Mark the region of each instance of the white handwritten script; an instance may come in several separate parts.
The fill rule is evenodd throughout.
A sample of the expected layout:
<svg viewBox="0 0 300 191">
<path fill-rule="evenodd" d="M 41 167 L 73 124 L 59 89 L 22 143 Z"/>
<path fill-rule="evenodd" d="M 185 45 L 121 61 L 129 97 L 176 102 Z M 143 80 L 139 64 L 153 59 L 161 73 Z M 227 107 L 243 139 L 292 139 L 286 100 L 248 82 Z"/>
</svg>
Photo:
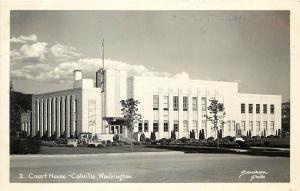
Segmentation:
<svg viewBox="0 0 300 191">
<path fill-rule="evenodd" d="M 265 179 L 267 174 L 269 174 L 269 172 L 262 170 L 242 170 L 240 176 L 239 174 L 239 178 L 240 178 L 245 175 L 246 176 L 250 176 L 249 182 L 250 180 L 250 182 L 256 179 Z"/>
<path fill-rule="evenodd" d="M 19 176 L 20 179 L 27 179 L 31 180 L 38 179 L 54 179 L 63 179 L 67 180 L 67 179 L 86 180 L 97 181 L 106 180 L 110 180 L 123 181 L 127 179 L 132 179 L 132 176 L 125 173 L 114 173 L 116 172 L 111 173 L 107 173 L 103 172 L 99 173 L 93 173 L 88 172 L 84 173 L 72 173 L 66 174 L 46 173 L 38 173 L 40 174 L 32 173 L 24 174 L 20 173 Z"/>
</svg>

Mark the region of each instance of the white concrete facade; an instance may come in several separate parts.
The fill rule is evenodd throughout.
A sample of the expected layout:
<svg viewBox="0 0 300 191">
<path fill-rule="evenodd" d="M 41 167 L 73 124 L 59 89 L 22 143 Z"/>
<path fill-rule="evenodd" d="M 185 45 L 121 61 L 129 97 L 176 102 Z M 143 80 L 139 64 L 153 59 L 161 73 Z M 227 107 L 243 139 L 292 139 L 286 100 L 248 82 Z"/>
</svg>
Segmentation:
<svg viewBox="0 0 300 191">
<path fill-rule="evenodd" d="M 40 137 L 44 136 L 49 137 L 55 136 L 55 138 L 63 137 L 70 138 L 75 138 L 81 133 L 89 132 L 95 134 L 101 132 L 102 121 L 101 114 L 101 99 L 100 95 L 101 89 L 93 87 L 93 80 L 81 79 L 81 71 L 74 71 L 74 75 L 75 79 L 73 89 L 64 90 L 55 92 L 33 95 L 32 100 L 32 136 L 39 134 Z"/>
<path fill-rule="evenodd" d="M 104 92 L 103 90 L 105 112 L 103 117 L 122 117 L 120 111 L 120 100 L 129 98 L 133 98 L 140 101 L 139 110 L 143 117 L 141 121 L 137 123 L 134 131 L 144 133 L 149 138 L 152 131 L 156 131 L 156 138 L 170 138 L 172 130 L 176 129 L 177 138 L 184 137 L 189 137 L 189 132 L 194 129 L 196 133 L 196 138 L 198 138 L 200 130 L 204 130 L 206 138 L 211 137 L 215 137 L 216 135 L 212 128 L 212 123 L 206 120 L 207 108 L 210 103 L 210 99 L 214 98 L 224 104 L 226 115 L 224 121 L 225 123 L 222 129 L 222 136 L 236 136 L 239 129 L 239 135 L 244 135 L 259 136 L 263 135 L 267 136 L 276 134 L 276 130 L 281 129 L 281 95 L 243 94 L 238 92 L 238 83 L 234 82 L 211 81 L 195 80 L 185 80 L 169 78 L 155 77 L 147 77 L 129 76 L 125 71 L 111 70 L 108 69 L 104 71 Z M 154 110 L 154 99 L 158 99 L 158 108 Z M 174 99 L 179 100 L 176 107 L 174 110 Z M 253 112 L 249 113 L 249 104 L 252 104 Z M 241 113 L 242 104 L 245 104 L 245 112 Z M 263 107 L 267 107 L 267 113 L 263 113 Z M 256 106 L 260 107 L 259 113 L 256 113 Z M 188 103 L 184 106 L 183 99 Z M 258 121 L 260 126 L 255 128 Z M 158 125 L 158 129 L 153 128 Z M 272 106 L 272 113 L 270 112 Z"/>
<path fill-rule="evenodd" d="M 199 130 L 204 131 L 205 138 L 217 136 L 212 128 L 212 123 L 206 120 L 205 116 L 208 112 L 207 108 L 213 98 L 224 104 L 226 115 L 224 119 L 225 123 L 221 129 L 223 138 L 225 136 L 249 135 L 253 136 L 260 135 L 275 135 L 277 130 L 281 129 L 281 95 L 242 94 L 238 92 L 238 83 L 232 82 L 175 79 L 171 78 L 129 76 L 126 71 L 106 69 L 104 70 L 100 69 L 96 74 L 96 89 L 92 80 L 81 79 L 81 71 L 74 71 L 74 84 L 73 89 L 34 95 L 32 99 L 32 136 L 36 135 L 39 131 L 41 137 L 47 132 L 46 136 L 50 137 L 54 135 L 59 137 L 66 134 L 66 137 L 74 137 L 80 133 L 85 132 L 102 135 L 113 134 L 126 134 L 125 127 L 119 124 L 115 124 L 114 120 L 119 120 L 122 118 L 120 101 L 130 98 L 140 101 L 139 112 L 144 118 L 135 125 L 134 132 L 145 133 L 146 137 L 150 137 L 151 132 L 155 132 L 157 139 L 171 137 L 171 131 L 175 130 L 177 138 L 185 137 L 189 137 L 189 132 L 195 130 L 195 137 L 199 138 Z M 106 120 L 113 119 L 109 122 Z"/>
</svg>

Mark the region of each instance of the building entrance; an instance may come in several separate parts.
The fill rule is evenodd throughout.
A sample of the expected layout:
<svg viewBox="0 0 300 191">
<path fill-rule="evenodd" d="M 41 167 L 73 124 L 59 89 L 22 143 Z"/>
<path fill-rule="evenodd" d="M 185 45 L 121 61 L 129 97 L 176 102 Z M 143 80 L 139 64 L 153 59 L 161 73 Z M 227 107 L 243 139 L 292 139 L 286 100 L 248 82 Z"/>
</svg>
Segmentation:
<svg viewBox="0 0 300 191">
<path fill-rule="evenodd" d="M 110 125 L 110 132 L 108 133 L 113 134 L 122 134 L 123 133 L 122 128 L 122 126 L 118 125 Z"/>
</svg>

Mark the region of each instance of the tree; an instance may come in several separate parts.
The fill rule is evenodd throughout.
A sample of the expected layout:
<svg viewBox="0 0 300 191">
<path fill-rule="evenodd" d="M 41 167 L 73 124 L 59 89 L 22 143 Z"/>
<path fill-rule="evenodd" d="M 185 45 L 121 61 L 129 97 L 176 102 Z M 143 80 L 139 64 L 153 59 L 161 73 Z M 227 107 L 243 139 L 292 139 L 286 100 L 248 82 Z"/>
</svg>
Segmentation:
<svg viewBox="0 0 300 191">
<path fill-rule="evenodd" d="M 171 133 L 171 139 L 177 140 L 176 139 L 176 134 L 174 130 L 172 130 Z"/>
<path fill-rule="evenodd" d="M 156 138 L 155 132 L 151 132 L 150 138 L 153 142 L 154 140 L 155 142 Z"/>
<path fill-rule="evenodd" d="M 219 148 L 219 144 L 218 131 L 219 127 L 222 127 L 224 124 L 225 123 L 223 119 L 225 118 L 226 114 L 224 110 L 225 110 L 224 105 L 214 98 L 209 100 L 210 101 L 210 105 L 208 107 L 209 115 L 205 115 L 207 120 L 213 123 L 213 129 L 215 133 L 215 137 L 218 141 L 218 146 Z"/>
<path fill-rule="evenodd" d="M 195 139 L 195 133 L 194 128 L 191 132 L 190 130 L 190 139 Z"/>
<path fill-rule="evenodd" d="M 201 129 L 199 132 L 199 140 L 204 140 L 205 138 L 205 134 L 204 129 Z"/>
<path fill-rule="evenodd" d="M 31 110 L 31 105 L 32 95 L 30 94 L 24 94 L 20 92 L 15 91 L 13 86 L 13 82 L 11 79 L 10 84 L 10 128 L 10 133 L 11 137 L 12 137 L 16 136 L 16 132 L 21 130 L 21 113 L 26 111 Z"/>
<path fill-rule="evenodd" d="M 129 99 L 120 101 L 122 109 L 121 110 L 123 116 L 125 120 L 125 124 L 127 127 L 129 135 L 130 138 L 133 139 L 133 134 L 134 126 L 138 121 L 142 119 L 142 115 L 138 113 L 138 105 L 141 103 L 137 100 L 135 100 L 132 98 Z"/>
<path fill-rule="evenodd" d="M 145 134 L 143 132 L 140 137 L 140 141 L 143 142 L 145 142 L 146 138 Z"/>
<path fill-rule="evenodd" d="M 286 136 L 290 134 L 290 99 L 289 101 L 282 103 L 282 136 Z"/>
</svg>

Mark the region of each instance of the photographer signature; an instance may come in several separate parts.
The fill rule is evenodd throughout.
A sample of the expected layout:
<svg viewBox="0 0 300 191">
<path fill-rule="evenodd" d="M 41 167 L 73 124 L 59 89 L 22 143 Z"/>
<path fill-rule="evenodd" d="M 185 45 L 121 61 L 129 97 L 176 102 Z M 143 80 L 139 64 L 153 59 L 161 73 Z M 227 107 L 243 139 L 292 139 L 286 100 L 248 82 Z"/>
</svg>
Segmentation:
<svg viewBox="0 0 300 191">
<path fill-rule="evenodd" d="M 245 175 L 246 175 L 250 176 L 249 182 L 250 180 L 250 182 L 256 179 L 265 179 L 267 174 L 269 174 L 269 172 L 262 170 L 242 170 L 240 176 L 239 174 L 239 178 L 240 178 Z"/>
</svg>

